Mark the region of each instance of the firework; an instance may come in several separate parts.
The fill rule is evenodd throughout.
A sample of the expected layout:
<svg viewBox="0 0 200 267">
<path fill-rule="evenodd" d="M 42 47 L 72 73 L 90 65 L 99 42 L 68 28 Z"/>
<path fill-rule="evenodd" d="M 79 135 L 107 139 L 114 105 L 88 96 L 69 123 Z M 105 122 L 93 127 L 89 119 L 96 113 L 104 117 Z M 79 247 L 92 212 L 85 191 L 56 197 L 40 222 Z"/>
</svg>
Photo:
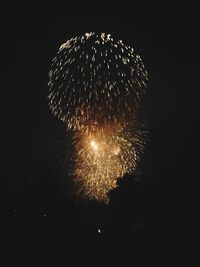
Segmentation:
<svg viewBox="0 0 200 267">
<path fill-rule="evenodd" d="M 53 59 L 51 69 L 49 73 L 49 103 L 54 115 L 66 123 L 66 127 L 74 129 L 82 129 L 89 125 L 97 125 L 102 127 L 110 124 L 121 127 L 131 123 L 134 118 L 143 98 L 146 89 L 147 73 L 139 55 L 135 54 L 134 49 L 127 45 L 124 45 L 121 40 L 117 41 L 112 38 L 110 34 L 103 34 L 87 33 L 83 36 L 73 38 L 61 45 L 56 57 Z"/>
<path fill-rule="evenodd" d="M 76 156 L 74 172 L 73 174 L 75 182 L 78 186 L 78 191 L 84 196 L 90 199 L 94 199 L 108 203 L 109 199 L 108 194 L 112 189 L 116 188 L 118 179 L 120 179 L 124 174 L 131 173 L 135 174 L 137 169 L 137 165 L 144 147 L 145 133 L 143 130 L 135 128 L 134 131 L 129 131 L 112 129 L 112 130 L 103 128 L 105 129 L 95 131 L 91 131 L 87 133 L 75 133 L 76 145 Z"/>
<path fill-rule="evenodd" d="M 75 158 L 72 175 L 78 187 L 77 191 L 89 199 L 94 199 L 108 203 L 109 199 L 109 192 L 117 186 L 117 180 L 127 173 L 135 173 L 137 169 L 137 165 L 144 147 L 144 132 L 138 129 L 136 121 L 136 114 L 140 107 L 146 90 L 147 74 L 141 59 L 130 46 L 124 45 L 122 41 L 114 40 L 109 33 L 96 34 L 92 32 L 79 37 L 72 38 L 60 46 L 59 50 L 56 56 L 53 60 L 49 74 L 49 105 L 54 115 L 65 123 L 67 130 L 71 129 L 74 133 L 75 149 Z"/>
</svg>

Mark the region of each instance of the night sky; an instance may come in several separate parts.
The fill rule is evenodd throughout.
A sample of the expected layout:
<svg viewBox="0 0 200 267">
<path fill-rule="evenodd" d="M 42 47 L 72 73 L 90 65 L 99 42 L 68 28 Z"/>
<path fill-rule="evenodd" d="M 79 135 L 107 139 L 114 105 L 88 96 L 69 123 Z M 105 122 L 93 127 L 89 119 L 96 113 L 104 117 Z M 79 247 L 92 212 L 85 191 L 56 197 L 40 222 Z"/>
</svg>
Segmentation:
<svg viewBox="0 0 200 267">
<path fill-rule="evenodd" d="M 86 6 L 75 3 L 62 5 L 46 3 L 14 3 L 10 2 L 2 8 L 3 15 L 2 43 L 2 72 L 1 93 L 2 121 L 1 125 L 3 162 L 1 171 L 0 188 L 0 230 L 3 247 L 0 263 L 2 267 L 13 266 L 146 266 L 150 264 L 157 266 L 180 266 L 186 262 L 188 266 L 195 266 L 194 221 L 194 216 L 198 211 L 197 203 L 199 170 L 199 158 L 197 145 L 199 136 L 199 60 L 197 54 L 199 49 L 198 42 L 199 31 L 198 8 L 189 1 L 188 5 L 181 3 L 135 3 L 131 1 L 126 4 L 122 1 L 112 5 L 96 3 Z M 143 60 L 149 75 L 148 92 L 141 113 L 149 132 L 147 146 L 141 164 L 141 175 L 139 179 L 128 176 L 119 181 L 119 187 L 111 193 L 111 200 L 108 206 L 76 199 L 71 193 L 73 186 L 67 174 L 68 165 L 65 160 L 65 146 L 67 138 L 63 124 L 54 118 L 48 107 L 47 96 L 48 71 L 52 60 L 61 44 L 71 37 L 91 31 L 110 33 L 133 47 Z"/>
</svg>

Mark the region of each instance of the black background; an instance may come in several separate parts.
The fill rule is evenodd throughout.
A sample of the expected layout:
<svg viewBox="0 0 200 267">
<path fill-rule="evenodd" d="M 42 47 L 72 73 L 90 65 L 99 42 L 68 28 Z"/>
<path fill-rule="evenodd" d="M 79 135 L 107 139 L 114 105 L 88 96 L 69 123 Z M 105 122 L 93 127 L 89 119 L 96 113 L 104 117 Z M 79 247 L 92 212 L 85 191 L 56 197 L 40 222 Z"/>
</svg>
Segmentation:
<svg viewBox="0 0 200 267">
<path fill-rule="evenodd" d="M 137 1 L 121 2 L 111 4 L 94 2 L 90 5 L 66 2 L 62 5 L 58 3 L 10 2 L 2 7 L 2 67 L 1 97 L 2 117 L 1 123 L 3 164 L 0 185 L 1 211 L 0 216 L 2 249 L 0 260 L 1 266 L 127 266 L 146 266 L 150 264 L 157 266 L 179 266 L 186 262 L 190 266 L 196 266 L 194 255 L 198 249 L 195 244 L 194 215 L 198 213 L 197 197 L 198 193 L 198 161 L 199 115 L 198 111 L 199 93 L 199 80 L 198 37 L 199 33 L 198 6 L 192 3 L 170 2 L 155 3 L 151 1 L 141 2 Z M 78 34 L 83 34 L 92 31 L 110 33 L 134 47 L 137 53 L 141 55 L 149 74 L 148 93 L 143 106 L 143 113 L 149 133 L 149 141 L 142 162 L 142 173 L 139 180 L 135 180 L 131 177 L 126 177 L 119 182 L 119 187 L 111 193 L 111 201 L 108 206 L 75 199 L 71 195 L 71 183 L 65 172 L 68 166 L 63 164 L 65 136 L 63 125 L 52 116 L 47 104 L 48 76 L 51 60 L 55 55 L 61 43 Z"/>
</svg>

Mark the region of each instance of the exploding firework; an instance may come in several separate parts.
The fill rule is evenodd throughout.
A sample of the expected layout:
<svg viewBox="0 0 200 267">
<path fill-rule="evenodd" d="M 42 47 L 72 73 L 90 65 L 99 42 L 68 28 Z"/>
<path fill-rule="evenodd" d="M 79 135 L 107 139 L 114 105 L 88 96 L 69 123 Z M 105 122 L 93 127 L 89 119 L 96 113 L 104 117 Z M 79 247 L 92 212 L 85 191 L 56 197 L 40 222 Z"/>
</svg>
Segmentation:
<svg viewBox="0 0 200 267">
<path fill-rule="evenodd" d="M 67 130 L 71 129 L 74 133 L 75 149 L 76 158 L 73 165 L 73 171 L 72 176 L 78 187 L 77 191 L 89 199 L 94 199 L 98 201 L 103 201 L 108 203 L 109 199 L 108 195 L 111 190 L 116 188 L 118 179 L 127 173 L 135 173 L 137 169 L 137 165 L 144 147 L 144 132 L 138 128 L 136 121 L 136 114 L 139 109 L 146 90 L 147 74 L 141 59 L 130 46 L 124 45 L 122 41 L 114 40 L 110 34 L 104 34 L 87 33 L 83 36 L 73 38 L 62 44 L 56 56 L 53 60 L 49 74 L 49 105 L 54 115 L 65 123 Z"/>
<path fill-rule="evenodd" d="M 49 103 L 54 115 L 66 123 L 66 127 L 74 129 L 82 129 L 89 125 L 107 126 L 109 124 L 121 127 L 133 122 L 134 118 L 143 98 L 145 92 L 147 79 L 147 73 L 139 55 L 135 54 L 133 48 L 127 45 L 124 45 L 122 41 L 116 41 L 108 34 L 104 34 L 86 33 L 84 36 L 72 38 L 62 45 L 53 61 L 49 75 Z"/>
<path fill-rule="evenodd" d="M 94 199 L 108 203 L 109 199 L 108 194 L 112 189 L 116 188 L 118 179 L 120 179 L 124 174 L 131 173 L 136 173 L 138 161 L 143 150 L 145 133 L 142 129 L 135 128 L 134 130 L 130 131 L 111 129 L 104 129 L 101 131 L 92 131 L 87 133 L 79 133 L 75 134 L 76 146 L 76 155 L 75 166 L 73 175 L 75 181 L 78 185 L 79 192 L 84 196 L 90 199 Z"/>
</svg>

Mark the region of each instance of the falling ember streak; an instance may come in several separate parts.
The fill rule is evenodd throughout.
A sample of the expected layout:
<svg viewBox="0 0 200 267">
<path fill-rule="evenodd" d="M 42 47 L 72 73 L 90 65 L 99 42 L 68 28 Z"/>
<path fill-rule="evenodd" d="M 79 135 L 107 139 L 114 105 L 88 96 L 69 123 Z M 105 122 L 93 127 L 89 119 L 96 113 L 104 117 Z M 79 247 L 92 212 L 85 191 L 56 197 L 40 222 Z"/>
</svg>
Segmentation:
<svg viewBox="0 0 200 267">
<path fill-rule="evenodd" d="M 135 173 L 144 145 L 144 132 L 138 128 L 136 121 L 136 114 L 140 107 L 144 95 L 146 91 L 147 73 L 139 55 L 135 54 L 133 49 L 129 46 L 124 45 L 121 40 L 117 41 L 112 38 L 110 34 L 96 34 L 92 32 L 80 37 L 72 38 L 60 46 L 57 56 L 53 59 L 49 76 L 49 106 L 55 116 L 64 122 L 67 129 L 72 129 L 74 133 L 76 159 L 74 163 L 72 175 L 80 193 L 87 198 L 106 202 L 110 201 L 108 195 L 111 190 L 116 188 L 118 179 L 127 173 Z"/>
</svg>

